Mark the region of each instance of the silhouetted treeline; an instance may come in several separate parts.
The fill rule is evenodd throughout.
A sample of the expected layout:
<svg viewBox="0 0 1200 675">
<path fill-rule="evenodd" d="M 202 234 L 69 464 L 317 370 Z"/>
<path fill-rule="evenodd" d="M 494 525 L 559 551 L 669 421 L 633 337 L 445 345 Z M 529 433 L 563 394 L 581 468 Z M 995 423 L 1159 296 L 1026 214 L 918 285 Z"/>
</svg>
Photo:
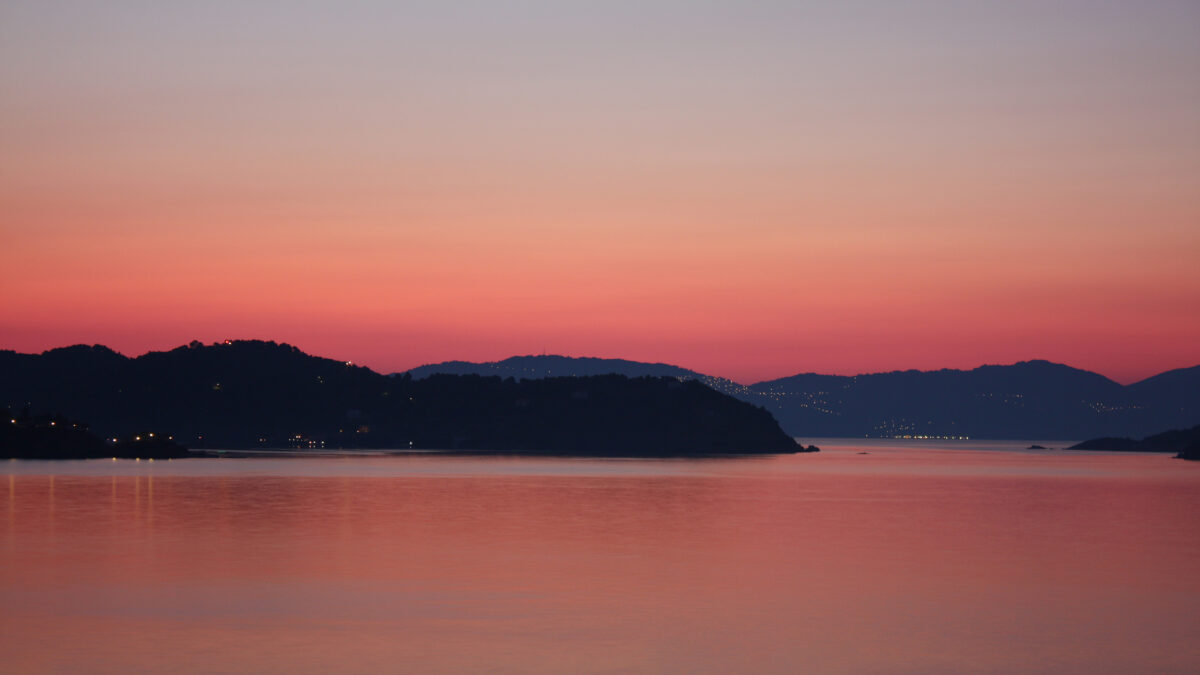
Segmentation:
<svg viewBox="0 0 1200 675">
<path fill-rule="evenodd" d="M 0 352 L 0 402 L 87 419 L 102 436 L 117 436 L 154 431 L 170 434 L 192 448 L 419 448 L 624 455 L 748 452 L 793 452 L 801 450 L 767 411 L 729 397 L 693 381 L 674 378 L 574 377 L 522 381 L 481 376 L 389 377 L 352 364 L 310 356 L 291 346 L 261 341 L 240 341 L 206 346 L 200 343 L 130 359 L 101 346 L 60 348 L 38 355 Z"/>
</svg>

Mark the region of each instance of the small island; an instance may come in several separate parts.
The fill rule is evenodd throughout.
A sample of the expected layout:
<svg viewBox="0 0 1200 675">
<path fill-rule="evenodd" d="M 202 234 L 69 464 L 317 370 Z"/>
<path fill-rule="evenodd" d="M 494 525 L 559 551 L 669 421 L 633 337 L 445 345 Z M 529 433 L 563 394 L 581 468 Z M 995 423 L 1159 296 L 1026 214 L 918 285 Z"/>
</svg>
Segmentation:
<svg viewBox="0 0 1200 675">
<path fill-rule="evenodd" d="M 1200 447 L 1200 424 L 1189 429 L 1171 430 L 1148 436 L 1140 440 L 1121 437 L 1103 437 L 1086 440 L 1068 448 L 1070 450 L 1084 450 L 1161 453 L 1178 453 L 1178 457 L 1185 459 L 1196 459 L 1197 447 Z"/>
</svg>

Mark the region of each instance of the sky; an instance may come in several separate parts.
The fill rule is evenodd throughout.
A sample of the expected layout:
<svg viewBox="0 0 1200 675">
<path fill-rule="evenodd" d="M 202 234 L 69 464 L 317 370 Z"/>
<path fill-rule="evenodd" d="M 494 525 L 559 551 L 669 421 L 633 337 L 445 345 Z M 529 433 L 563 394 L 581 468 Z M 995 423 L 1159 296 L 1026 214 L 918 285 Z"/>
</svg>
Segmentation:
<svg viewBox="0 0 1200 675">
<path fill-rule="evenodd" d="M 489 360 L 540 352 L 667 362 L 747 383 L 801 372 L 850 373 L 1051 359 L 1128 382 L 1200 360 L 1200 2 L 1062 2 L 569 2 L 13 2 L 0 2 L 0 348 L 34 352 L 75 343 L 102 343 L 128 354 L 233 338 L 271 339 L 387 372 L 450 359 Z"/>
</svg>

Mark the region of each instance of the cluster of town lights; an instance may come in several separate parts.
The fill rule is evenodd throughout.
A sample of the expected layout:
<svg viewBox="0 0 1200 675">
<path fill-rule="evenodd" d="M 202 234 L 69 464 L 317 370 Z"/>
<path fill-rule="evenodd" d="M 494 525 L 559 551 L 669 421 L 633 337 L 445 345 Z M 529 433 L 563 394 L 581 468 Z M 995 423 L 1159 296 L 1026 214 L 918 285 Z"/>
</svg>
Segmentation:
<svg viewBox="0 0 1200 675">
<path fill-rule="evenodd" d="M 889 437 L 895 439 L 922 440 L 970 440 L 970 436 L 942 435 L 897 435 Z"/>
</svg>

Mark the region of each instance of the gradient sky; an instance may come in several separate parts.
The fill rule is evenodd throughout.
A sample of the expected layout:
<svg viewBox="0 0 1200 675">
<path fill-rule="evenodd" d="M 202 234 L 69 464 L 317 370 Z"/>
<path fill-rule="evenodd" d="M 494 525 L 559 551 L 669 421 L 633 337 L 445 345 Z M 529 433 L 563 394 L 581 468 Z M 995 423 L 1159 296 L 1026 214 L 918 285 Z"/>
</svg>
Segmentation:
<svg viewBox="0 0 1200 675">
<path fill-rule="evenodd" d="M 665 361 L 746 382 L 808 371 L 848 374 L 902 368 L 966 367 L 1044 357 L 1128 381 L 1200 362 L 1200 7 L 1197 2 L 496 2 L 0 2 L 0 348 L 34 351 L 75 343 L 103 343 L 129 354 L 227 338 L 273 339 L 387 372 L 448 359 L 489 360 L 541 352 Z"/>
</svg>

